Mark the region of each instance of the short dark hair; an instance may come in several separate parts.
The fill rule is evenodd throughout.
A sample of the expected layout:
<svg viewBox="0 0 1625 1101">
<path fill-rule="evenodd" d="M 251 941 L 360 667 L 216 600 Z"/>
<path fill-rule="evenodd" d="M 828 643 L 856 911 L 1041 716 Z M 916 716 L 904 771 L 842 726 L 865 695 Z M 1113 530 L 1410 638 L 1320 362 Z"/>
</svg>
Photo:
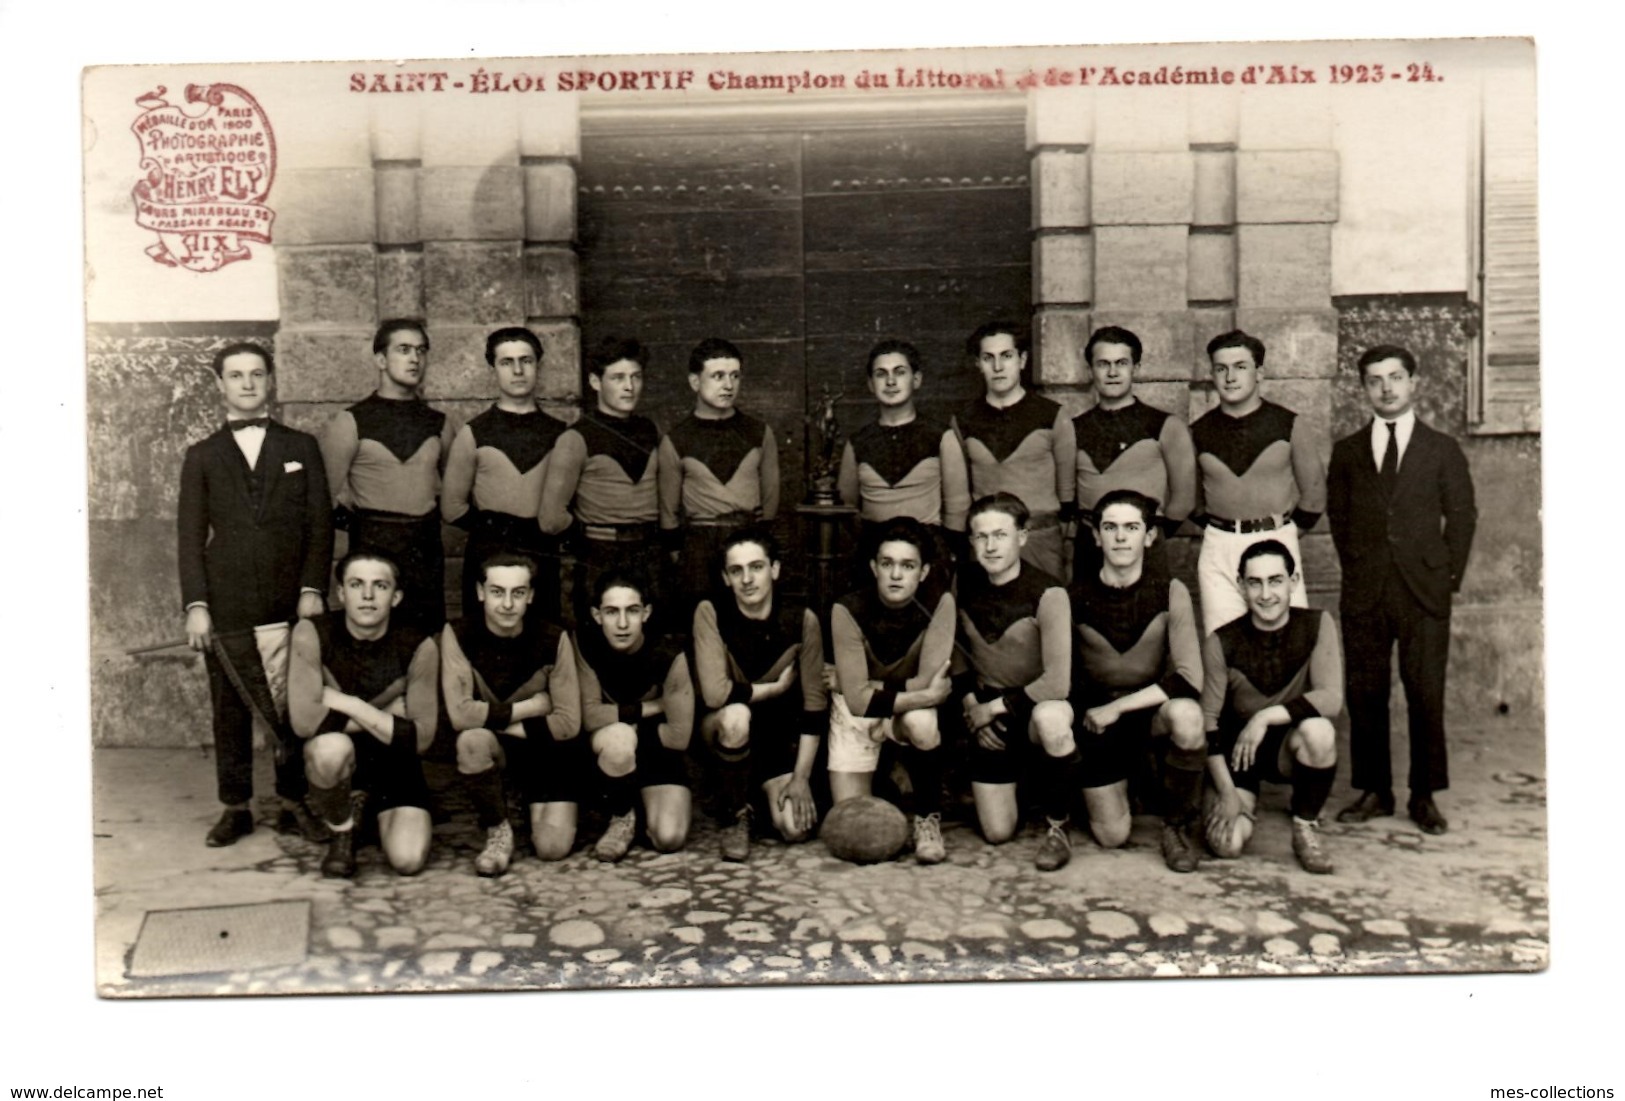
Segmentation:
<svg viewBox="0 0 1625 1101">
<path fill-rule="evenodd" d="M 993 494 L 981 497 L 971 505 L 966 517 L 967 531 L 971 520 L 984 513 L 991 512 L 1003 512 L 1013 519 L 1018 529 L 1026 529 L 1032 515 L 1029 508 L 1019 496 L 1005 491 L 1000 491 Z"/>
<path fill-rule="evenodd" d="M 622 360 L 626 360 L 636 363 L 640 368 L 647 369 L 649 360 L 649 350 L 639 341 L 633 338 L 622 338 L 610 336 L 600 341 L 587 359 L 588 374 L 601 377 L 607 367 Z"/>
<path fill-rule="evenodd" d="M 1241 348 L 1249 351 L 1256 366 L 1263 367 L 1265 360 L 1265 346 L 1261 340 L 1241 330 L 1235 329 L 1221 334 L 1211 339 L 1206 346 L 1206 352 L 1210 361 L 1217 351 L 1229 348 Z"/>
<path fill-rule="evenodd" d="M 697 374 L 702 372 L 705 363 L 710 360 L 727 358 L 737 360 L 743 368 L 744 362 L 743 357 L 738 348 L 728 340 L 717 337 L 711 337 L 703 340 L 692 349 L 688 361 L 688 373 Z"/>
<path fill-rule="evenodd" d="M 1291 551 L 1279 540 L 1269 539 L 1248 546 L 1243 552 L 1238 563 L 1237 579 L 1245 578 L 1246 568 L 1251 561 L 1262 557 L 1274 555 L 1283 559 L 1288 575 L 1295 574 L 1297 569 L 1296 560 Z"/>
<path fill-rule="evenodd" d="M 225 360 L 233 356 L 243 354 L 254 354 L 261 358 L 268 374 L 274 374 L 274 366 L 271 353 L 260 344 L 250 341 L 240 341 L 229 344 L 217 351 L 213 357 L 211 367 L 217 377 L 223 377 L 223 369 Z"/>
<path fill-rule="evenodd" d="M 529 555 L 506 548 L 500 548 L 483 557 L 479 564 L 480 571 L 478 580 L 482 585 L 486 580 L 489 571 L 494 568 L 511 567 L 524 567 L 529 571 L 533 584 L 539 571 L 538 562 Z"/>
<path fill-rule="evenodd" d="M 526 327 L 510 326 L 497 329 L 487 335 L 485 346 L 485 358 L 488 365 L 494 366 L 496 348 L 503 343 L 522 342 L 530 346 L 539 362 L 544 358 L 543 346 L 536 334 Z"/>
<path fill-rule="evenodd" d="M 1369 349 L 1359 357 L 1357 367 L 1360 379 L 1364 380 L 1367 367 L 1388 359 L 1398 359 L 1412 378 L 1418 374 L 1418 364 L 1415 356 L 1407 349 L 1399 345 L 1387 344 L 1379 344 Z"/>
<path fill-rule="evenodd" d="M 372 345 L 373 353 L 378 354 L 385 353 L 395 332 L 411 330 L 416 332 L 423 338 L 426 352 L 430 343 L 424 320 L 413 318 L 393 318 L 382 321 L 375 332 Z"/>
<path fill-rule="evenodd" d="M 592 590 L 594 607 L 601 605 L 603 597 L 611 588 L 624 587 L 635 590 L 645 604 L 651 603 L 649 585 L 643 574 L 635 569 L 616 567 L 601 574 L 594 583 Z"/>
<path fill-rule="evenodd" d="M 1086 363 L 1092 364 L 1094 347 L 1101 343 L 1112 343 L 1125 345 L 1130 349 L 1133 363 L 1140 363 L 1143 352 L 1142 342 L 1138 336 L 1128 329 L 1116 326 L 1105 326 L 1094 330 L 1087 341 L 1084 350 L 1084 356 Z"/>
<path fill-rule="evenodd" d="M 746 543 L 755 543 L 761 546 L 766 554 L 769 562 L 779 561 L 781 557 L 781 547 L 776 537 L 766 524 L 753 523 L 732 530 L 725 539 L 718 553 L 718 563 L 719 569 L 725 563 L 727 552 L 735 546 Z"/>
<path fill-rule="evenodd" d="M 887 338 L 879 341 L 869 350 L 866 361 L 865 374 L 871 374 L 876 360 L 886 354 L 900 354 L 906 359 L 912 371 L 919 372 L 923 370 L 923 362 L 919 350 L 909 342 L 894 338 Z"/>
<path fill-rule="evenodd" d="M 349 566 L 360 561 L 376 561 L 387 565 L 390 569 L 397 589 L 402 589 L 400 567 L 391 555 L 373 546 L 358 546 L 349 550 L 334 566 L 334 578 L 342 586 Z"/>
<path fill-rule="evenodd" d="M 1024 353 L 1028 352 L 1028 335 L 1025 327 L 1015 321 L 1004 319 L 994 319 L 979 325 L 966 341 L 966 350 L 969 357 L 974 360 L 980 355 L 982 341 L 986 338 L 997 335 L 1010 335 L 1018 352 Z"/>
<path fill-rule="evenodd" d="M 886 542 L 905 542 L 914 546 L 918 552 L 922 566 L 931 564 L 934 557 L 934 540 L 926 527 L 911 517 L 901 516 L 873 525 L 875 531 L 871 537 L 868 557 L 872 561 L 878 558 L 880 547 Z"/>
<path fill-rule="evenodd" d="M 1136 508 L 1148 527 L 1152 524 L 1160 508 L 1160 502 L 1148 495 L 1129 488 L 1119 488 L 1104 494 L 1097 502 L 1092 511 L 1092 524 L 1098 531 L 1103 513 L 1107 508 L 1117 505 L 1129 505 Z"/>
</svg>

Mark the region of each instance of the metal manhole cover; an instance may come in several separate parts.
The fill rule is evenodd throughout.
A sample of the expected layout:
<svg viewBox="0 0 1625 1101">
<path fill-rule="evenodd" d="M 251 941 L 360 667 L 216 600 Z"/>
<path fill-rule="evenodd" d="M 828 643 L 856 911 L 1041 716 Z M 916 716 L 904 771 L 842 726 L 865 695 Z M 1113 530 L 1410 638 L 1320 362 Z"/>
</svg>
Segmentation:
<svg viewBox="0 0 1625 1101">
<path fill-rule="evenodd" d="M 308 900 L 155 911 L 147 912 L 131 955 L 127 976 L 133 978 L 164 977 L 216 972 L 239 971 L 301 963 L 306 958 L 311 910 Z"/>
</svg>

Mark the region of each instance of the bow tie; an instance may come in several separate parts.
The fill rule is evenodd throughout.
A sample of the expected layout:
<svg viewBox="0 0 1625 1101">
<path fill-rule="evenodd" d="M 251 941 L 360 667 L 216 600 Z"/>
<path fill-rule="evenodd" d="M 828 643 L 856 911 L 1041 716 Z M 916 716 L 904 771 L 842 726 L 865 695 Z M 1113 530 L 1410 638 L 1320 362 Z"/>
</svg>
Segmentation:
<svg viewBox="0 0 1625 1101">
<path fill-rule="evenodd" d="M 227 420 L 227 424 L 233 432 L 255 427 L 263 429 L 267 427 L 271 420 L 267 415 L 256 418 Z"/>
</svg>

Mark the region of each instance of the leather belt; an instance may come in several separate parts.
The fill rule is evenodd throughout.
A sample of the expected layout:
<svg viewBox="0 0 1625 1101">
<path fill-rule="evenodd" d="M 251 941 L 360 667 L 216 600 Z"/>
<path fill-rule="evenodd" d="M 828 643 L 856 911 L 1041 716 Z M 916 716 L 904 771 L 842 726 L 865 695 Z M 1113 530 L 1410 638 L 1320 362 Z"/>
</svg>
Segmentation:
<svg viewBox="0 0 1625 1101">
<path fill-rule="evenodd" d="M 1035 531 L 1052 529 L 1059 527 L 1059 513 L 1053 512 L 1039 512 L 1030 514 L 1026 530 Z"/>
<path fill-rule="evenodd" d="M 417 516 L 380 510 L 356 508 L 352 511 L 357 518 L 373 523 L 406 526 L 422 524 L 432 519 L 438 521 L 438 513 L 433 511 Z"/>
<path fill-rule="evenodd" d="M 654 522 L 618 525 L 582 525 L 581 531 L 586 538 L 596 541 L 626 543 L 647 542 L 657 537 L 658 527 Z"/>
<path fill-rule="evenodd" d="M 1206 525 L 1226 532 L 1238 534 L 1251 534 L 1281 529 L 1292 522 L 1290 517 L 1273 515 L 1259 518 L 1242 520 L 1232 520 L 1209 515 L 1206 519 Z"/>
<path fill-rule="evenodd" d="M 754 522 L 760 519 L 759 511 L 741 510 L 710 517 L 691 517 L 686 520 L 687 525 L 694 527 L 718 528 L 738 526 Z"/>
</svg>

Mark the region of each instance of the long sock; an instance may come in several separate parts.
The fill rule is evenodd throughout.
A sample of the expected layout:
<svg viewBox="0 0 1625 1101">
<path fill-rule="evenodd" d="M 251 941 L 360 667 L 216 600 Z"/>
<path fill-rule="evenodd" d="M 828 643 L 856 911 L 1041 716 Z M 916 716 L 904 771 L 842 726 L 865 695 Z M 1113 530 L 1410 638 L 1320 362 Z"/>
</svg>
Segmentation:
<svg viewBox="0 0 1625 1101">
<path fill-rule="evenodd" d="M 1293 767 L 1291 809 L 1292 816 L 1305 820 L 1314 820 L 1318 817 L 1330 793 L 1335 779 L 1336 767 L 1314 768 L 1295 762 Z"/>
<path fill-rule="evenodd" d="M 352 817 L 351 798 L 351 785 L 347 779 L 332 787 L 326 788 L 310 785 L 307 797 L 308 805 L 326 824 L 335 829 L 350 829 Z"/>
<path fill-rule="evenodd" d="M 1042 809 L 1047 818 L 1057 821 L 1068 820 L 1072 801 L 1077 791 L 1077 773 L 1082 754 L 1075 749 L 1065 757 L 1048 757 L 1043 763 Z"/>
<path fill-rule="evenodd" d="M 940 812 L 942 804 L 942 770 L 940 749 L 925 750 L 909 746 L 903 753 L 903 761 L 914 789 L 913 808 L 916 815 L 923 816 Z"/>
<path fill-rule="evenodd" d="M 1187 823 L 1199 816 L 1205 764 L 1205 750 L 1200 748 L 1184 749 L 1171 744 L 1167 747 L 1162 774 L 1166 805 L 1163 811 L 1167 820 L 1173 823 Z"/>
<path fill-rule="evenodd" d="M 633 811 L 636 791 L 634 780 L 637 773 L 633 772 L 621 777 L 605 777 L 605 804 L 610 816 L 619 817 Z"/>
<path fill-rule="evenodd" d="M 475 774 L 464 774 L 463 778 L 475 808 L 478 826 L 483 829 L 489 829 L 501 824 L 507 817 L 502 774 L 499 768 L 494 767 Z"/>
<path fill-rule="evenodd" d="M 748 745 L 738 750 L 725 749 L 719 743 L 715 750 L 718 759 L 719 789 L 721 805 L 725 818 L 730 819 L 739 812 L 747 808 L 749 803 L 750 749 Z"/>
</svg>

